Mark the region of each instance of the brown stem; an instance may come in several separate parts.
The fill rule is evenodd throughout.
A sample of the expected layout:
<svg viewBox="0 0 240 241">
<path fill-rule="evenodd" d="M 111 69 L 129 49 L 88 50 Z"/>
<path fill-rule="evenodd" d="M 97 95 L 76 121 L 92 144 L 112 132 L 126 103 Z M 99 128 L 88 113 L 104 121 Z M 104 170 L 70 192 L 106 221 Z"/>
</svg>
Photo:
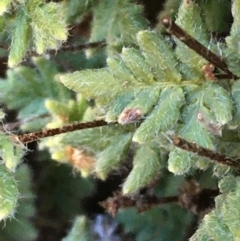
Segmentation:
<svg viewBox="0 0 240 241">
<path fill-rule="evenodd" d="M 59 50 L 51 49 L 46 52 L 51 55 L 55 55 L 56 53 L 72 51 L 72 52 L 79 51 L 90 48 L 105 47 L 107 45 L 105 41 L 98 41 L 100 42 L 95 42 L 83 44 L 75 45 L 72 46 L 66 45 L 67 46 L 63 45 Z M 27 54 L 29 56 L 40 56 L 34 51 L 28 51 Z"/>
<path fill-rule="evenodd" d="M 42 138 L 53 136 L 64 133 L 71 132 L 78 130 L 86 129 L 91 128 L 105 126 L 110 124 L 108 123 L 103 120 L 95 120 L 97 121 L 81 123 L 70 124 L 66 126 L 61 127 L 52 129 L 47 129 L 36 132 L 28 133 L 29 134 L 18 135 L 14 136 L 14 138 L 22 143 L 27 143 L 32 142 L 38 140 Z"/>
<path fill-rule="evenodd" d="M 149 210 L 154 207 L 157 206 L 169 203 L 178 203 L 179 199 L 178 196 L 160 197 L 158 197 L 154 195 L 148 195 L 146 196 L 138 195 L 134 197 L 130 196 L 124 196 L 120 191 L 116 191 L 118 192 L 115 192 L 113 197 L 108 198 L 106 201 L 100 202 L 100 205 L 106 209 L 112 216 L 116 215 L 119 209 L 126 208 L 134 207 L 137 208 L 138 212 L 141 212 Z"/>
<path fill-rule="evenodd" d="M 157 206 L 171 203 L 175 203 L 197 215 L 202 217 L 206 214 L 210 212 L 215 205 L 215 201 L 214 200 L 217 195 L 219 195 L 219 189 L 208 189 L 206 188 L 202 189 L 196 181 L 192 179 L 190 179 L 181 186 L 179 190 L 179 194 L 174 196 L 160 197 L 148 193 L 142 194 L 139 193 L 134 195 L 127 196 L 123 195 L 121 191 L 114 192 L 113 196 L 104 201 L 99 203 L 103 207 L 113 216 L 114 216 L 118 213 L 119 209 L 129 208 L 134 207 L 140 212 L 147 211 Z"/>
<path fill-rule="evenodd" d="M 73 51 L 71 52 L 78 51 L 79 51 L 90 48 L 104 47 L 107 45 L 105 41 L 100 41 L 98 42 L 94 42 L 82 44 L 70 46 L 68 45 L 64 45 L 59 49 L 57 50 L 53 49 L 47 50 L 47 53 L 51 55 L 55 55 L 57 53 L 62 52 Z M 0 41 L 0 48 L 7 50 L 11 49 L 10 48 L 10 46 L 4 43 L 1 43 Z M 39 56 L 39 54 L 35 51 L 27 51 L 27 56 Z"/>
<path fill-rule="evenodd" d="M 231 77 L 227 74 L 215 74 L 216 79 L 219 80 L 225 79 L 229 79 Z M 234 78 L 235 80 L 235 75 Z"/>
<path fill-rule="evenodd" d="M 174 23 L 170 17 L 164 17 L 162 20 L 163 25 L 164 25 L 169 33 L 173 35 L 185 44 L 191 49 L 193 50 L 201 56 L 203 57 L 215 66 L 220 69 L 226 73 L 228 78 L 236 78 L 238 77 L 234 76 L 228 68 L 225 62 L 214 53 L 208 49 L 199 42 L 194 38 L 187 33 L 179 26 L 175 23 Z"/>
<path fill-rule="evenodd" d="M 199 146 L 195 143 L 192 143 L 185 140 L 179 137 L 176 136 L 171 138 L 173 142 L 173 143 L 176 147 L 180 148 L 189 152 L 195 153 L 200 156 L 205 157 L 209 159 L 213 162 L 218 163 L 239 169 L 240 167 L 240 158 L 232 158 L 228 157 L 223 154 L 220 154 L 208 149 Z"/>
</svg>

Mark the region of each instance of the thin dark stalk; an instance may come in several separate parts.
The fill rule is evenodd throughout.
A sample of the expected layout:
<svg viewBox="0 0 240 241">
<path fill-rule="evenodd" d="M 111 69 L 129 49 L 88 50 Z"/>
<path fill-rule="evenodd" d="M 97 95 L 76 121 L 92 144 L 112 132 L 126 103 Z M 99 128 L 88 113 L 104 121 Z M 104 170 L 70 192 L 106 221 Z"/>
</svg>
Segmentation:
<svg viewBox="0 0 240 241">
<path fill-rule="evenodd" d="M 107 45 L 105 41 L 98 41 L 100 42 L 95 42 L 82 44 L 76 45 L 63 45 L 59 50 L 51 49 L 46 52 L 51 55 L 55 55 L 56 53 L 67 52 L 73 52 L 80 51 L 91 48 L 97 48 L 97 47 L 101 48 L 106 46 Z M 36 51 L 28 51 L 27 54 L 29 56 L 37 56 L 40 55 L 36 53 Z"/>
<path fill-rule="evenodd" d="M 230 76 L 227 74 L 216 74 L 215 76 L 217 80 L 229 79 Z M 234 76 L 234 78 L 235 78 L 235 77 Z"/>
<path fill-rule="evenodd" d="M 240 169 L 240 158 L 234 158 L 228 157 L 223 154 L 220 154 L 211 150 L 207 149 L 203 147 L 198 146 L 196 143 L 192 143 L 185 140 L 179 137 L 176 136 L 172 138 L 173 143 L 176 147 L 180 148 L 189 152 L 195 153 L 200 156 L 205 157 L 209 159 L 213 162 L 218 163 L 232 167 L 239 169 Z"/>
<path fill-rule="evenodd" d="M 187 33 L 179 26 L 175 23 L 174 23 L 170 17 L 164 17 L 162 20 L 163 25 L 165 26 L 168 32 L 177 38 L 185 44 L 191 49 L 193 50 L 201 56 L 211 63 L 216 67 L 220 69 L 226 73 L 228 78 L 237 78 L 231 72 L 224 61 L 214 53 L 208 49 L 199 42 L 194 38 Z"/>
<path fill-rule="evenodd" d="M 154 195 L 148 196 L 150 195 L 144 196 L 140 196 L 138 195 L 134 197 L 130 196 L 123 196 L 121 192 L 117 191 L 118 192 L 115 192 L 113 197 L 111 197 L 104 201 L 99 203 L 102 207 L 103 207 L 113 216 L 114 216 L 118 213 L 119 209 L 129 208 L 133 207 L 137 208 L 138 212 L 141 212 L 149 210 L 156 206 L 172 203 L 178 203 L 179 199 L 179 197 L 178 196 L 158 197 Z"/>
<path fill-rule="evenodd" d="M 97 42 L 94 42 L 82 44 L 76 45 L 63 45 L 59 50 L 51 49 L 46 52 L 51 55 L 55 55 L 56 53 L 72 51 L 71 52 L 79 51 L 91 48 L 95 48 L 99 47 L 101 48 L 106 46 L 107 45 L 105 41 L 101 41 Z M 11 49 L 10 48 L 10 46 L 4 43 L 1 43 L 0 41 L 0 48 L 7 50 Z M 39 56 L 39 54 L 35 51 L 27 51 L 27 56 Z"/>
<path fill-rule="evenodd" d="M 110 124 L 108 123 L 103 120 L 95 120 L 97 121 L 81 123 L 70 124 L 62 127 L 50 129 L 47 129 L 36 132 L 29 133 L 21 135 L 18 135 L 14 136 L 14 138 L 22 143 L 29 143 L 35 141 L 36 141 L 42 138 L 54 136 L 60 134 L 71 132 L 78 130 L 86 129 L 91 128 L 105 126 Z"/>
</svg>

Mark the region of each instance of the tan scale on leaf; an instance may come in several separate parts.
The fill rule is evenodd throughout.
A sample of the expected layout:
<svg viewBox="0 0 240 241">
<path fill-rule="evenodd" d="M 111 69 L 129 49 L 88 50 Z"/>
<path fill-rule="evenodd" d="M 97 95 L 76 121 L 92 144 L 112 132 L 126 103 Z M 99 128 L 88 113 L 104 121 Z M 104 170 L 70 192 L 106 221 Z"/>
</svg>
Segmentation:
<svg viewBox="0 0 240 241">
<path fill-rule="evenodd" d="M 94 165 L 96 161 L 94 157 L 87 154 L 84 150 L 72 148 L 71 146 L 67 146 L 66 149 L 66 153 L 69 158 L 69 161 L 73 166 L 75 168 L 78 170 L 80 170 L 82 177 L 86 177 L 90 175 L 93 170 L 94 166 Z"/>
</svg>

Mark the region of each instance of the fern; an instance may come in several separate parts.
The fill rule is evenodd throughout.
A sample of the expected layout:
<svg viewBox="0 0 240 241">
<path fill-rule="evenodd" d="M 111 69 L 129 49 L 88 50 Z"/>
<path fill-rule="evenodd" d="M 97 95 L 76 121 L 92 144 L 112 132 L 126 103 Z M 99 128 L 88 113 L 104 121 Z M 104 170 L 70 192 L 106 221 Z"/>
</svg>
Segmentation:
<svg viewBox="0 0 240 241">
<path fill-rule="evenodd" d="M 29 168 L 26 164 L 22 164 L 18 169 L 15 174 L 15 179 L 16 179 L 20 197 L 16 212 L 14 219 L 9 219 L 5 222 L 1 222 L 1 236 L 0 240 L 17 240 L 21 234 L 21 240 L 27 241 L 35 239 L 37 237 L 38 233 L 37 229 L 32 225 L 31 219 L 36 213 L 35 205 L 34 204 L 35 196 L 32 190 L 31 184 L 32 174 Z"/>
<path fill-rule="evenodd" d="M 238 80 L 232 87 L 230 83 L 225 85 L 218 81 L 212 81 L 204 71 L 205 67 L 209 64 L 207 60 L 176 39 L 176 51 L 174 52 L 170 40 L 152 31 L 146 30 L 138 32 L 136 38 L 138 46 L 124 47 L 120 54 L 109 57 L 107 61 L 108 66 L 102 69 L 78 71 L 73 73 L 58 75 L 57 79 L 69 88 L 81 94 L 87 99 L 94 99 L 98 105 L 105 110 L 105 120 L 110 123 L 117 122 L 123 126 L 133 122 L 139 123 L 131 130 L 132 141 L 138 143 L 132 169 L 122 189 L 124 194 L 134 193 L 151 182 L 159 171 L 167 165 L 169 170 L 175 174 L 185 174 L 196 169 L 206 170 L 209 166 L 208 160 L 197 155 L 177 148 L 167 141 L 168 137 L 173 133 L 188 141 L 210 150 L 229 155 L 238 156 L 228 152 L 222 147 L 227 144 L 222 137 L 234 126 L 238 126 Z M 103 153 L 108 153 L 102 156 L 101 143 L 94 138 L 98 130 L 84 130 L 84 136 L 88 136 L 87 142 L 80 142 L 76 145 L 77 134 L 72 133 L 63 137 L 63 142 L 73 145 L 80 146 L 84 143 L 84 148 L 89 149 L 94 142 L 94 149 L 100 151 L 94 154 L 97 159 L 94 171 L 97 175 L 105 179 L 109 171 L 116 168 L 116 162 L 112 162 L 111 158 L 118 162 L 118 155 L 122 160 L 127 151 L 122 149 L 123 136 L 115 131 L 117 142 L 106 143 Z M 227 212 L 230 208 L 228 204 L 233 203 L 235 198 L 224 202 L 219 196 L 216 200 L 222 200 L 221 209 L 218 203 L 216 209 L 206 216 L 199 228 L 191 240 L 229 240 L 233 237 L 238 237 L 237 228 L 232 223 L 228 223 Z M 212 42 L 208 30 L 217 27 L 211 27 L 202 20 L 201 9 L 196 3 L 184 0 L 179 9 L 178 16 L 176 22 L 192 36 L 198 40 L 201 44 L 219 55 L 219 45 Z M 226 175 L 231 169 L 218 164 L 213 164 L 214 172 L 216 176 Z M 168 163 L 161 162 L 161 155 L 170 151 Z M 225 54 L 231 51 L 229 36 L 228 45 L 222 45 Z M 104 131 L 99 138 L 103 139 L 104 135 L 113 127 L 104 127 Z M 235 75 L 239 76 L 238 72 L 229 64 L 230 69 Z M 143 153 L 148 156 L 148 161 L 143 159 Z M 222 221 L 223 212 L 226 212 L 226 219 Z M 115 152 L 110 152 L 113 143 Z M 237 7 L 234 2 L 233 7 L 235 12 Z M 231 37 L 234 32 L 234 23 L 232 28 Z M 216 70 L 221 74 L 223 70 Z M 83 132 L 79 131 L 79 138 Z M 100 169 L 99 165 L 106 169 Z M 232 95 L 229 93 L 232 88 Z"/>
<path fill-rule="evenodd" d="M 238 0 L 234 0 L 232 4 L 233 25 L 225 42 L 218 42 L 210 33 L 214 31 L 228 31 L 227 20 L 213 21 L 214 18 L 219 19 L 222 15 L 212 9 L 229 9 L 230 5 L 223 1 L 192 1 L 188 0 L 167 2 L 165 12 L 171 12 L 176 23 L 168 21 L 168 30 L 172 35 L 174 26 L 183 33 L 170 37 L 148 28 L 148 22 L 143 16 L 143 7 L 131 0 L 103 1 L 78 1 L 74 0 L 53 2 L 36 0 L 32 1 L 5 1 L 0 2 L 1 24 L 9 23 L 1 34 L 0 38 L 4 40 L 6 32 L 12 29 L 8 66 L 13 69 L 8 70 L 6 80 L 2 80 L 0 101 L 10 109 L 18 110 L 21 130 L 38 130 L 43 127 L 54 128 L 77 122 L 99 120 L 109 125 L 72 132 L 40 141 L 40 148 L 48 148 L 52 158 L 62 163 L 71 164 L 84 178 L 92 174 L 105 181 L 113 172 L 117 173 L 124 169 L 127 173 L 122 189 L 123 197 L 132 202 L 137 196 L 156 197 L 149 194 L 153 185 L 158 186 L 152 191 L 160 196 L 170 195 L 169 190 L 181 186 L 183 176 L 193 175 L 198 176 L 201 181 L 202 176 L 207 175 L 206 181 L 216 176 L 221 194 L 216 197 L 216 207 L 210 211 L 204 210 L 199 214 L 199 202 L 202 189 L 196 186 L 185 196 L 184 191 L 180 190 L 177 203 L 203 217 L 198 229 L 190 240 L 194 241 L 209 240 L 239 240 L 239 227 L 238 194 L 239 184 L 238 171 L 230 165 L 238 166 L 239 156 L 239 117 L 240 113 L 239 92 L 239 57 L 238 34 L 240 9 Z M 8 228 L 17 232 L 3 233 L 4 239 L 15 239 L 18 232 L 22 232 L 25 240 L 32 240 L 38 235 L 29 220 L 34 215 L 33 196 L 28 185 L 25 191 L 18 182 L 30 180 L 29 169 L 23 164 L 18 167 L 26 150 L 19 142 L 20 138 L 0 133 L 1 156 L 0 175 L 0 221 L 13 216 L 15 210 L 19 210 L 16 216 L 25 228 L 21 229 L 16 222 L 9 222 Z M 163 206 L 138 215 L 134 209 L 118 210 L 125 207 L 121 202 L 115 211 L 119 211 L 117 218 L 129 232 L 135 232 L 137 240 L 177 240 L 172 228 L 177 227 L 179 233 L 193 217 L 179 207 Z M 34 66 L 16 66 L 33 55 L 39 55 L 59 49 L 68 37 L 68 24 L 79 24 L 90 12 L 93 17 L 89 42 L 106 41 L 107 49 L 101 56 L 107 55 L 106 66 L 101 60 L 95 64 L 93 59 L 86 64 L 79 65 L 87 59 L 81 57 L 72 69 L 76 72 L 71 73 L 66 65 L 78 57 L 66 60 L 59 54 L 55 59 L 64 62 L 60 72 L 57 66 L 53 61 L 43 57 L 30 58 Z M 75 216 L 77 211 L 82 211 L 77 203 L 83 196 L 78 186 L 85 190 L 89 181 L 80 179 L 76 180 L 68 177 L 66 181 L 70 195 L 65 200 L 69 205 L 65 206 L 60 218 L 66 220 Z M 64 240 L 92 240 L 92 234 L 84 216 L 77 216 L 72 229 Z M 60 170 L 54 180 L 46 178 L 57 196 L 64 193 L 61 183 L 66 173 Z M 48 194 L 49 203 L 61 210 L 61 204 Z M 96 49 L 89 49 L 84 52 L 89 59 L 96 53 Z M 136 207 L 140 209 L 147 203 L 139 203 L 135 201 Z M 26 195 L 27 199 L 26 203 L 21 203 L 21 195 Z M 215 59 L 210 59 L 203 52 L 207 50 Z M 198 43 L 197 47 L 186 43 L 193 40 Z M 228 19 L 230 14 L 227 10 L 224 16 Z M 156 181 L 157 177 L 162 175 L 160 182 Z M 77 42 L 85 41 L 86 35 Z M 175 189 L 173 195 L 177 195 Z"/>
<path fill-rule="evenodd" d="M 138 120 L 143 120 L 141 124 L 134 133 L 133 137 L 133 141 L 140 143 L 144 143 L 152 140 L 159 141 L 159 134 L 173 130 L 179 135 L 188 141 L 195 142 L 201 146 L 214 150 L 216 145 L 216 135 L 221 135 L 222 127 L 231 121 L 233 109 L 233 101 L 228 93 L 223 87 L 216 83 L 212 83 L 205 80 L 203 75 L 196 75 L 194 81 L 185 80 L 178 68 L 177 60 L 172 51 L 171 46 L 165 39 L 150 31 L 143 31 L 138 33 L 137 38 L 140 49 L 130 49 L 124 48 L 120 57 L 110 58 L 108 60 L 109 67 L 103 69 L 91 71 L 88 70 L 65 75 L 58 76 L 58 79 L 68 87 L 82 94 L 89 99 L 94 98 L 106 111 L 106 121 L 117 121 L 122 124 Z M 147 65 L 152 66 L 151 71 L 146 67 L 145 77 L 143 80 L 142 69 L 138 66 L 134 66 L 136 55 L 142 66 Z M 180 152 L 177 156 L 171 154 L 171 163 L 175 163 L 174 157 L 183 159 L 186 154 L 191 160 L 191 155 Z M 177 48 L 180 50 L 184 46 L 181 44 Z M 164 148 L 169 149 L 169 144 Z M 197 55 L 193 51 L 192 55 Z M 156 98 L 160 94 L 159 100 Z M 131 56 L 128 51 L 133 53 Z M 177 64 L 172 65 L 173 61 Z M 211 101 L 214 97 L 215 101 Z M 123 152 L 119 149 L 119 153 Z"/>
<path fill-rule="evenodd" d="M 34 119 L 33 117 L 37 117 L 48 113 L 44 103 L 46 99 L 53 99 L 61 101 L 65 101 L 71 98 L 70 92 L 63 87 L 55 82 L 53 78 L 58 71 L 54 63 L 50 61 L 43 58 L 35 58 L 34 62 L 37 68 L 36 70 L 23 66 L 8 70 L 7 75 L 7 82 L 1 82 L 1 102 L 6 104 L 9 109 L 19 109 L 18 118 L 24 123 L 26 120 L 26 124 L 22 124 L 22 129 L 29 130 L 35 130 L 40 128 L 44 126 L 49 120 L 49 118 L 39 118 Z M 27 122 L 28 118 L 33 118 L 32 121 Z M 14 90 L 14 95 L 11 94 Z"/>
<path fill-rule="evenodd" d="M 9 57 L 8 64 L 11 68 L 19 64 L 25 56 L 27 51 L 31 45 L 30 38 L 32 39 L 37 53 L 41 54 L 45 52 L 48 48 L 58 49 L 62 43 L 67 40 L 67 29 L 66 22 L 64 18 L 64 13 L 63 8 L 60 3 L 52 3 L 54 2 L 46 3 L 41 1 L 35 0 L 37 1 L 26 2 L 28 3 L 22 2 L 16 3 L 15 10 L 11 9 L 16 15 L 15 24 L 13 28 L 12 42 Z"/>
</svg>

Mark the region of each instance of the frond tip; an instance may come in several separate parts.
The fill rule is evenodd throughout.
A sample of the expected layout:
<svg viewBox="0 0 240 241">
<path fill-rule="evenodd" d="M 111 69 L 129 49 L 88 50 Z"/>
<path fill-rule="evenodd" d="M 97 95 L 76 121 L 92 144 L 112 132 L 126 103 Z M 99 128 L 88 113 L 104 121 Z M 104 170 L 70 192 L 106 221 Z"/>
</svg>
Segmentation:
<svg viewBox="0 0 240 241">
<path fill-rule="evenodd" d="M 17 205 L 18 197 L 19 199 L 19 194 L 16 181 L 15 181 L 13 173 L 10 173 L 8 169 L 3 165 L 0 165 L 0 221 L 7 218 L 7 217 L 12 216 Z"/>
</svg>

